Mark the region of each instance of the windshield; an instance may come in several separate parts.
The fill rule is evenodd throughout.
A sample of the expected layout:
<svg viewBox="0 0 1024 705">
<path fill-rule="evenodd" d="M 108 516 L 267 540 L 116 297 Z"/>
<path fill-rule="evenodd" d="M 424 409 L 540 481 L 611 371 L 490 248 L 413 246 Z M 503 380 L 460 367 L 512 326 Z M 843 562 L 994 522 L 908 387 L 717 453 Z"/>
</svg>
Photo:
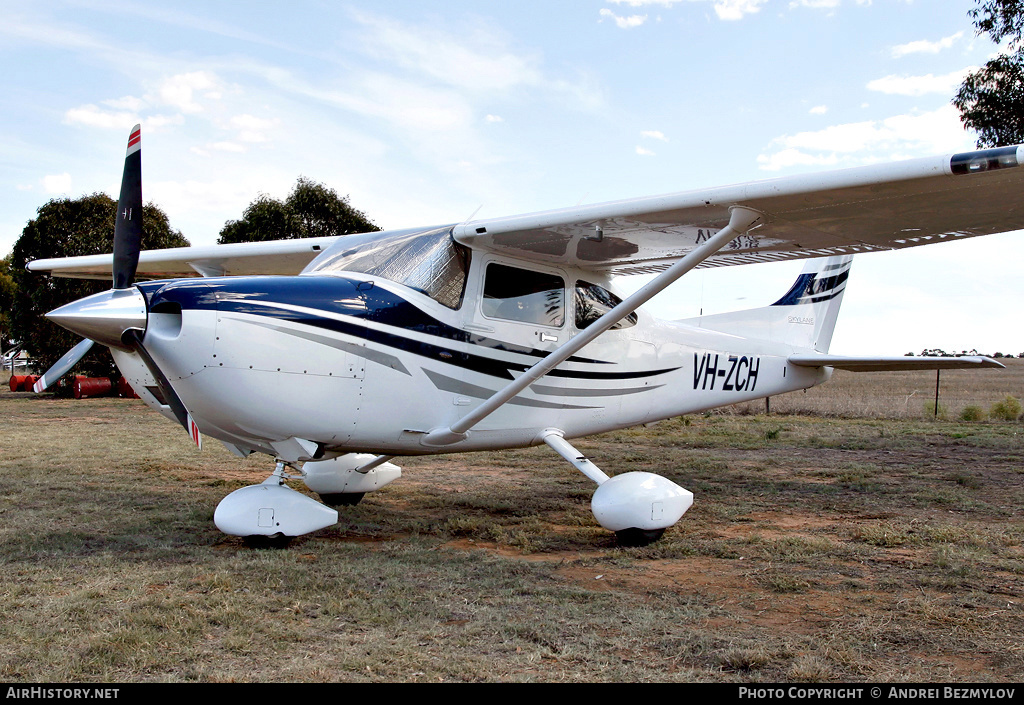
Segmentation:
<svg viewBox="0 0 1024 705">
<path fill-rule="evenodd" d="M 616 295 L 603 287 L 578 279 L 575 292 L 576 312 L 575 322 L 578 329 L 582 330 L 586 328 L 616 306 L 621 303 L 621 299 Z M 638 315 L 634 312 L 629 314 L 612 326 L 610 330 L 617 330 L 633 326 L 638 322 Z"/>
<path fill-rule="evenodd" d="M 469 267 L 470 254 L 467 248 L 455 242 L 451 235 L 451 225 L 427 230 L 417 229 L 343 236 L 308 266 L 303 273 L 356 272 L 380 277 L 409 287 L 427 295 L 449 308 L 457 309 L 461 304 Z"/>
</svg>

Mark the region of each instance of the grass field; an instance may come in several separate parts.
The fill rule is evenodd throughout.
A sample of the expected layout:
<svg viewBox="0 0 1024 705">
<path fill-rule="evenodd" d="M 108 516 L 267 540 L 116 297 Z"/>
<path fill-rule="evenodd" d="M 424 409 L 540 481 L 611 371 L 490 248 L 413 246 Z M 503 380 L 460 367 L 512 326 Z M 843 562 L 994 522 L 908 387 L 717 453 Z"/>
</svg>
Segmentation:
<svg viewBox="0 0 1024 705">
<path fill-rule="evenodd" d="M 272 468 L 267 457 L 239 461 L 211 441 L 198 453 L 181 430 L 134 400 L 66 400 L 0 391 L 0 533 L 2 620 L 0 627 L 0 681 L 1018 681 L 1024 669 L 1024 425 L 1019 421 L 958 421 L 963 405 L 989 408 L 1007 395 L 1024 398 L 1024 360 L 1005 370 L 942 374 L 945 418 L 933 419 L 924 404 L 934 393 L 934 375 L 842 375 L 817 390 L 771 399 L 771 416 L 754 404 L 581 440 L 578 447 L 611 474 L 634 470 L 658 471 L 694 492 L 695 506 L 657 545 L 621 550 L 589 513 L 592 484 L 548 449 L 407 459 L 401 480 L 342 512 L 339 525 L 295 541 L 287 550 L 252 550 L 216 531 L 211 518 L 217 502 L 232 489 L 263 480 Z"/>
</svg>

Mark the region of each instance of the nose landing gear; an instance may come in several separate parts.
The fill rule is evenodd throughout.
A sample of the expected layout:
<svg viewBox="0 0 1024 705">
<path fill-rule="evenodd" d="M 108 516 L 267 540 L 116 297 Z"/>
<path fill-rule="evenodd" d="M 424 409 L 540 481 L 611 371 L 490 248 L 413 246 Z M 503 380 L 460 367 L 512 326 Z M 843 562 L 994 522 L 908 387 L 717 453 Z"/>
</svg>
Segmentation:
<svg viewBox="0 0 1024 705">
<path fill-rule="evenodd" d="M 292 538 L 336 524 L 338 520 L 338 512 L 284 485 L 285 479 L 295 479 L 303 476 L 287 474 L 286 468 L 295 469 L 291 462 L 278 459 L 274 473 L 261 484 L 244 487 L 233 492 L 223 499 L 215 510 L 214 521 L 217 527 L 226 534 L 243 537 L 249 545 L 256 547 L 282 547 L 287 545 Z"/>
</svg>

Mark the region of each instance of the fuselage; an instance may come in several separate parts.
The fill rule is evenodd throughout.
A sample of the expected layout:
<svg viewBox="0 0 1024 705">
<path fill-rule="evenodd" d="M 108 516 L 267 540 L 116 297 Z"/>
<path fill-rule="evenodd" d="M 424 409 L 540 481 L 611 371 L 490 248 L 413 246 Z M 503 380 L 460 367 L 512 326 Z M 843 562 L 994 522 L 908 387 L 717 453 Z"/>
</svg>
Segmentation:
<svg viewBox="0 0 1024 705">
<path fill-rule="evenodd" d="M 655 319 L 642 311 L 606 333 L 483 421 L 460 443 L 440 448 L 422 443 L 427 432 L 450 425 L 586 326 L 617 300 L 609 285 L 590 272 L 557 266 L 543 267 L 487 254 L 465 264 L 459 295 L 435 294 L 367 272 L 314 270 L 294 277 L 238 277 L 174 280 L 139 284 L 150 310 L 145 342 L 203 433 L 240 450 L 275 453 L 269 443 L 295 437 L 321 444 L 328 453 L 364 452 L 404 455 L 517 447 L 538 444 L 545 429 L 559 429 L 568 439 L 809 387 L 827 379 L 827 370 L 787 365 L 792 347 Z M 145 401 L 168 416 L 169 412 L 141 359 L 129 352 L 112 350 L 119 367 Z"/>
</svg>

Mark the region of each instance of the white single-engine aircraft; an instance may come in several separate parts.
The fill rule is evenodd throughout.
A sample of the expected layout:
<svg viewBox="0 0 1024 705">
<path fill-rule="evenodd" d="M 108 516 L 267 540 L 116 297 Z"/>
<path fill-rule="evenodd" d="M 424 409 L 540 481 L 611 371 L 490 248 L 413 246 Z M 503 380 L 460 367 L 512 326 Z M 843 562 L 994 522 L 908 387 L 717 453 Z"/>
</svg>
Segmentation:
<svg viewBox="0 0 1024 705">
<path fill-rule="evenodd" d="M 27 268 L 64 277 L 113 278 L 113 289 L 69 304 L 47 316 L 86 338 L 40 379 L 39 392 L 69 370 L 95 341 L 109 347 L 118 367 L 147 404 L 183 426 L 198 445 L 204 435 L 218 439 L 238 457 L 261 451 L 277 459 L 275 471 L 264 483 L 234 491 L 219 504 L 213 519 L 223 532 L 273 544 L 337 523 L 337 511 L 283 484 L 299 477 L 330 506 L 349 505 L 400 476 L 394 457 L 547 445 L 597 484 L 591 506 L 597 521 L 626 545 L 649 544 L 682 517 L 693 494 L 660 475 L 635 471 L 609 477 L 570 444 L 569 439 L 807 388 L 825 382 L 834 368 L 860 371 L 1002 366 L 989 358 L 844 357 L 827 354 L 854 254 L 921 245 L 1024 228 L 1024 145 L 465 223 L 312 239 L 140 251 L 142 201 L 140 127 L 130 132 L 112 254 L 34 261 Z M 694 268 L 812 258 L 789 290 L 769 307 L 679 321 L 657 321 L 638 307 Z M 625 300 L 614 294 L 613 275 L 659 273 Z"/>
</svg>

